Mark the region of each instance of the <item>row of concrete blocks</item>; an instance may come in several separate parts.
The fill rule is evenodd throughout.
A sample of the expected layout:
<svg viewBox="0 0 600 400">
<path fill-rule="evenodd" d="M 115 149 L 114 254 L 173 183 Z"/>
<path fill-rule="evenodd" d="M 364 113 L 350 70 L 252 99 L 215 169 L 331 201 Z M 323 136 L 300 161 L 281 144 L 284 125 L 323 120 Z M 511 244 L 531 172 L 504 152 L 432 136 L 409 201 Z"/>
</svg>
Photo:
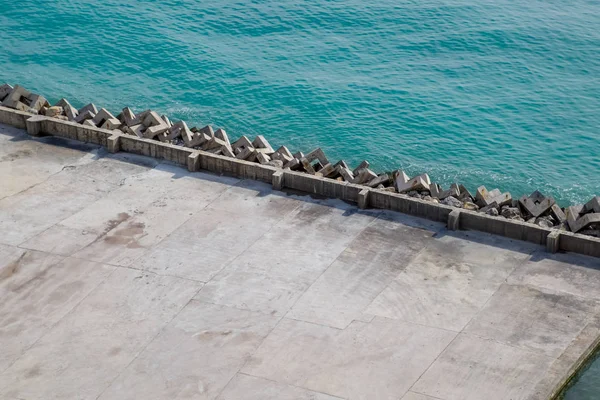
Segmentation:
<svg viewBox="0 0 600 400">
<path fill-rule="evenodd" d="M 251 141 L 244 135 L 232 144 L 223 128 L 215 130 L 209 125 L 202 128 L 189 128 L 183 120 L 172 124 L 167 116 L 148 110 L 136 114 L 127 106 L 116 117 L 104 108 L 99 109 L 92 103 L 76 110 L 64 97 L 51 107 L 44 97 L 33 93 L 18 85 L 12 86 L 5 84 L 0 87 L 0 101 L 2 106 L 93 127 L 122 132 L 139 138 L 156 140 L 229 157 L 295 171 L 302 171 L 312 175 L 361 185 L 378 190 L 402 193 L 451 206 L 485 213 L 492 216 L 500 215 L 509 219 L 524 221 L 546 227 L 555 227 L 600 237 L 600 218 L 588 205 L 574 206 L 562 211 L 551 197 L 546 197 L 537 191 L 518 200 L 513 199 L 510 193 L 502 193 L 497 189 L 489 191 L 482 185 L 473 196 L 464 185 L 454 184 L 446 191 L 439 184 L 431 183 L 429 176 L 424 174 L 409 178 L 403 170 L 378 175 L 369 169 L 369 163 L 363 160 L 358 167 L 352 169 L 342 160 L 334 164 L 330 163 L 323 151 L 319 148 L 305 155 L 301 151 L 293 154 L 284 145 L 275 150 L 261 134 Z"/>
<path fill-rule="evenodd" d="M 232 143 L 224 129 L 214 129 L 209 125 L 202 128 L 190 127 L 183 121 L 172 123 L 168 117 L 149 110 L 136 114 L 126 106 L 117 117 L 104 108 L 99 109 L 92 103 L 79 109 L 75 108 L 64 98 L 51 107 L 42 96 L 35 95 L 18 85 L 14 87 L 6 84 L 0 87 L 0 100 L 3 106 L 63 120 L 75 122 L 87 126 L 119 131 L 141 138 L 157 140 L 190 148 L 202 150 L 238 159 L 286 169 L 305 172 L 309 174 L 374 187 L 383 188 L 392 184 L 389 174 L 377 175 L 369 169 L 369 163 L 365 160 L 356 168 L 352 169 L 342 160 L 334 164 L 330 163 L 322 150 L 318 148 L 306 155 L 301 152 L 292 153 L 287 147 L 282 146 L 275 150 L 263 136 L 259 135 L 252 141 L 244 135 Z"/>
<path fill-rule="evenodd" d="M 415 198 L 402 194 L 385 191 L 298 172 L 241 160 L 200 150 L 192 149 L 130 135 L 117 131 L 82 125 L 75 123 L 0 107 L 0 123 L 8 124 L 21 128 L 26 128 L 31 135 L 40 135 L 47 134 L 102 145 L 112 152 L 123 151 L 163 159 L 183 166 L 192 171 L 206 170 L 216 173 L 271 183 L 276 191 L 286 188 L 306 193 L 341 199 L 345 201 L 356 203 L 362 208 L 386 209 L 429 219 L 447 224 L 449 229 L 475 230 L 547 246 L 550 251 L 568 251 L 596 257 L 600 257 L 600 239 L 543 227 L 520 221 L 494 217 L 467 209 L 460 209 Z"/>
<path fill-rule="evenodd" d="M 123 151 L 163 159 L 187 167 L 190 171 L 207 170 L 212 172 L 271 183 L 275 189 L 289 188 L 302 192 L 340 199 L 356 203 L 362 208 L 387 209 L 446 223 L 450 229 L 461 229 L 481 231 L 544 245 L 553 251 L 560 250 L 600 257 L 600 239 L 580 235 L 565 231 L 553 230 L 524 222 L 494 217 L 467 209 L 458 209 L 445 205 L 414 198 L 407 195 L 365 187 L 361 185 L 329 179 L 323 177 L 246 161 L 200 150 L 192 149 L 126 134 L 120 131 L 82 125 L 74 122 L 39 115 L 33 116 L 31 113 L 0 107 L 0 123 L 8 124 L 21 128 L 26 128 L 31 135 L 40 135 L 47 134 L 105 146 L 112 152 Z"/>
</svg>

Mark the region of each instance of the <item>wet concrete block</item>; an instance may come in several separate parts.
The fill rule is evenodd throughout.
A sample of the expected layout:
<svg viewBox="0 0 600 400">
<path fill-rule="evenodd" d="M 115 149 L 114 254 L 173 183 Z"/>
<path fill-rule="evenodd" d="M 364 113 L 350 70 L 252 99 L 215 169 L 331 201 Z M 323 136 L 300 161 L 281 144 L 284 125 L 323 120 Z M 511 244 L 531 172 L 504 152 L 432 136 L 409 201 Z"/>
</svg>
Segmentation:
<svg viewBox="0 0 600 400">
<path fill-rule="evenodd" d="M 30 107 L 30 102 L 29 97 L 32 93 L 23 87 L 19 85 L 15 85 L 13 89 L 6 95 L 2 103 L 3 106 L 15 109 L 21 111 L 28 111 Z"/>
<path fill-rule="evenodd" d="M 414 190 L 419 191 L 428 190 L 429 192 L 431 183 L 429 176 L 425 174 L 420 175 L 411 179 L 401 170 L 396 172 L 394 178 L 395 187 L 399 193 L 405 193 Z"/>
<path fill-rule="evenodd" d="M 300 169 L 301 165 L 301 163 L 299 159 L 295 158 L 294 158 L 287 163 L 282 167 L 285 169 L 296 170 Z"/>
<path fill-rule="evenodd" d="M 446 198 L 451 196 L 458 199 L 460 196 L 460 191 L 457 186 L 453 185 L 450 189 L 444 190 L 439 184 L 435 183 L 430 185 L 430 193 L 432 197 L 442 200 Z"/>
<path fill-rule="evenodd" d="M 365 183 L 365 185 L 374 188 L 380 185 L 386 184 L 390 182 L 390 178 L 388 174 L 383 174 Z"/>
<path fill-rule="evenodd" d="M 252 147 L 253 148 L 252 142 L 245 136 L 241 136 L 238 140 L 234 142 L 231 146 L 234 152 L 234 153 L 238 154 L 245 149 Z"/>
<path fill-rule="evenodd" d="M 600 213 L 590 213 L 582 216 L 572 223 L 569 220 L 569 224 L 571 231 L 576 233 L 587 228 L 591 225 L 600 224 Z"/>
<path fill-rule="evenodd" d="M 83 112 L 79 112 L 78 116 L 75 118 L 74 122 L 78 123 L 83 124 L 84 121 L 89 120 L 93 120 L 96 114 L 92 111 L 90 110 L 86 110 Z"/>
<path fill-rule="evenodd" d="M 92 119 L 85 119 L 87 120 L 83 121 L 82 125 L 94 127 L 96 127 L 96 125 L 94 124 Z"/>
<path fill-rule="evenodd" d="M 274 151 L 273 149 L 267 140 L 262 135 L 258 135 L 252 143 L 253 147 L 258 150 L 259 149 L 266 149 L 263 152 L 267 154 L 268 155 L 272 154 Z"/>
<path fill-rule="evenodd" d="M 93 103 L 90 103 L 78 110 L 78 113 L 81 114 L 85 113 L 85 112 L 89 111 L 95 115 L 99 112 L 98 111 L 96 107 Z"/>
<path fill-rule="evenodd" d="M 8 95 L 13 89 L 14 88 L 10 85 L 8 84 L 4 84 L 0 86 L 0 102 L 2 102 Z"/>
<path fill-rule="evenodd" d="M 341 175 L 344 180 L 348 182 L 353 182 L 355 177 L 354 176 L 352 172 L 346 166 L 339 164 L 336 168 L 337 172 Z"/>
<path fill-rule="evenodd" d="M 495 189 L 491 191 L 488 191 L 485 186 L 481 186 L 477 189 L 476 198 L 476 203 L 479 207 L 483 208 L 493 203 L 494 202 L 498 203 L 498 206 L 501 207 L 505 205 L 510 205 L 512 202 L 512 197 L 509 192 L 501 193 L 499 189 Z"/>
<path fill-rule="evenodd" d="M 471 201 L 476 198 L 472 195 L 472 194 L 465 186 L 461 184 L 462 185 L 458 185 L 459 195 L 458 199 L 464 201 Z M 451 185 L 454 186 L 455 184 Z"/>
<path fill-rule="evenodd" d="M 101 108 L 96 114 L 93 119 L 94 124 L 99 127 L 103 125 L 106 120 L 111 119 L 116 119 L 114 115 L 112 114 L 107 110 L 103 108 Z"/>
<path fill-rule="evenodd" d="M 544 196 L 540 191 L 535 191 L 529 196 L 522 196 L 519 200 L 520 205 L 531 215 L 536 218 L 547 212 L 555 203 L 554 198 Z"/>
<path fill-rule="evenodd" d="M 166 123 L 169 128 L 173 125 L 172 124 L 169 118 L 165 115 L 161 115 L 161 119 Z"/>
<path fill-rule="evenodd" d="M 263 153 L 257 153 L 257 159 L 260 164 L 266 164 L 270 161 L 270 157 L 267 155 Z"/>
<path fill-rule="evenodd" d="M 600 196 L 595 196 L 597 197 L 592 198 L 589 202 L 584 205 L 582 213 L 587 213 L 591 212 L 600 213 Z"/>
<path fill-rule="evenodd" d="M 273 160 L 279 160 L 283 162 L 284 164 L 290 161 L 294 158 L 293 156 L 287 147 L 283 146 L 282 146 L 274 152 L 271 156 L 272 161 Z"/>
<path fill-rule="evenodd" d="M 126 107 L 122 109 L 120 116 L 120 118 L 121 122 L 128 126 L 138 125 L 142 122 L 129 107 Z"/>
<path fill-rule="evenodd" d="M 374 172 L 367 168 L 359 170 L 358 174 L 351 183 L 358 184 L 364 184 L 368 182 L 372 181 L 378 178 L 376 174 Z"/>
<path fill-rule="evenodd" d="M 244 147 L 240 152 L 236 154 L 236 158 L 242 160 L 251 161 L 251 162 L 256 160 L 257 156 L 257 152 L 255 151 L 254 147 L 250 146 L 251 147 Z"/>
<path fill-rule="evenodd" d="M 304 157 L 300 161 L 308 174 L 314 175 L 316 172 L 313 166 L 314 161 L 318 161 L 322 166 L 329 164 L 329 162 L 326 157 L 323 151 L 319 147 L 309 153 Z"/>
<path fill-rule="evenodd" d="M 64 113 L 67 117 L 69 121 L 74 121 L 78 115 L 78 111 L 69 103 L 67 99 L 63 98 L 62 97 L 55 105 L 55 106 L 59 106 L 63 108 L 64 112 Z"/>
<path fill-rule="evenodd" d="M 316 172 L 316 176 L 328 177 L 336 172 L 336 171 L 333 165 L 331 164 L 326 164 L 323 168 Z"/>
<path fill-rule="evenodd" d="M 217 129 L 219 130 L 215 131 L 215 137 L 221 140 L 227 144 L 227 147 L 231 148 L 231 145 L 227 134 L 225 130 L 223 129 Z"/>
<path fill-rule="evenodd" d="M 233 152 L 230 147 L 226 146 L 222 146 L 220 150 L 221 150 L 221 154 L 227 157 L 235 158 L 235 154 Z"/>
<path fill-rule="evenodd" d="M 563 223 L 567 221 L 567 219 L 565 214 L 560 207 L 556 204 L 554 204 L 551 208 L 551 213 L 554 217 L 559 223 Z"/>
<path fill-rule="evenodd" d="M 365 160 L 363 160 L 352 172 L 352 173 L 355 177 L 360 171 L 360 170 L 369 168 L 370 166 L 369 162 Z"/>
</svg>

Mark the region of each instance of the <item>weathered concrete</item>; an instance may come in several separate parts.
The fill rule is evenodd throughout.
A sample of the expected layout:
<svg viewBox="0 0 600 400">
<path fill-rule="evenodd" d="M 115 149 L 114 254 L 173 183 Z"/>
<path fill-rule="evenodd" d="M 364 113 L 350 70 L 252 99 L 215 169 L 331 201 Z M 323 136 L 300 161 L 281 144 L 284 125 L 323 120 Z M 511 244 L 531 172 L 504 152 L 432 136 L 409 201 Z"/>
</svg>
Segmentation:
<svg viewBox="0 0 600 400">
<path fill-rule="evenodd" d="M 549 254 L 544 250 L 550 231 L 505 220 L 503 235 L 533 235 L 538 245 L 475 232 L 450 231 L 445 227 L 451 208 L 371 189 L 368 203 L 430 216 L 436 212 L 438 223 L 389 211 L 363 210 L 338 200 L 319 200 L 272 190 L 276 169 L 255 164 L 242 170 L 225 157 L 184 148 L 182 154 L 142 147 L 138 152 L 154 152 L 184 167 L 125 153 L 110 153 L 101 147 L 115 134 L 85 133 L 90 145 L 52 137 L 34 138 L 19 130 L 0 126 L 0 321 L 0 399 L 56 399 L 162 399 L 181 398 L 218 399 L 380 399 L 426 400 L 479 399 L 546 399 L 560 387 L 600 338 L 600 268 L 596 259 L 568 254 Z M 331 187 L 312 176 L 284 170 L 285 187 L 313 188 L 320 193 L 336 193 L 358 200 L 361 186 L 331 183 Z M 266 183 L 185 170 L 185 165 L 194 171 L 203 166 L 261 178 Z M 482 224 L 477 213 L 461 210 L 460 225 Z M 582 246 L 576 234 L 560 233 L 560 246 Z M 84 136 L 65 125 L 64 135 Z"/>
<path fill-rule="evenodd" d="M 239 178 L 279 183 L 279 173 L 274 179 L 273 174 L 281 172 L 282 160 L 266 162 L 272 148 L 259 137 L 252 143 L 247 139 L 240 139 L 235 144 L 238 158 L 248 151 L 255 155 L 263 156 L 264 165 L 249 162 L 249 158 L 235 159 L 226 134 L 223 130 L 218 130 L 221 139 L 217 139 L 210 125 L 201 129 L 193 128 L 194 132 L 188 129 L 183 121 L 177 123 L 159 135 L 160 141 L 145 139 L 141 130 L 144 126 L 140 123 L 137 136 L 121 135 L 121 130 L 110 130 L 96 127 L 91 120 L 88 127 L 74 123 L 53 118 L 34 116 L 0 106 L 0 120 L 16 126 L 29 123 L 28 128 L 32 135 L 47 134 L 102 145 L 111 152 L 122 151 L 161 159 L 185 166 L 192 172 L 202 169 Z M 389 188 L 372 191 L 366 200 L 364 195 L 358 195 L 365 187 L 357 184 L 371 178 L 380 179 L 368 169 L 368 164 L 365 160 L 351 173 L 343 161 L 323 166 L 322 160 L 317 163 L 322 167 L 315 175 L 299 174 L 286 169 L 282 178 L 288 177 L 286 187 L 306 192 L 382 209 L 389 209 L 448 223 L 451 207 L 389 192 Z M 551 230 L 532 223 L 522 223 L 516 220 L 489 217 L 491 210 L 483 214 L 465 212 L 460 228 L 477 230 L 544 245 Z M 588 235 L 569 235 L 559 242 L 559 249 L 596 257 L 600 257 L 600 240 Z M 577 219 L 584 206 L 568 208 L 567 216 L 554 204 L 551 214 L 564 225 L 568 219 L 569 227 L 584 221 L 589 226 L 593 221 L 594 216 Z M 214 144 L 214 139 L 225 143 L 207 151 L 199 151 L 164 142 L 167 135 L 183 136 L 187 146 L 198 139 L 200 144 L 209 141 Z M 509 194 L 502 195 L 497 188 L 488 193 L 483 186 L 478 191 L 479 202 L 484 197 L 491 199 L 491 203 L 484 207 L 482 211 L 511 199 Z M 453 184 L 452 188 L 459 192 L 464 203 L 452 197 L 453 201 L 461 205 L 465 211 L 476 210 L 478 206 L 470 202 L 473 198 L 465 187 Z M 322 172 L 329 169 L 350 179 L 351 183 L 324 178 Z M 149 110 L 138 114 L 137 118 L 145 118 L 152 114 Z M 299 151 L 288 165 L 299 157 L 307 161 Z M 119 117 L 124 120 L 128 111 L 124 110 Z M 247 144 L 266 146 L 257 149 Z M 395 174 L 397 178 L 405 175 L 400 171 Z M 425 179 L 429 182 L 428 177 L 424 175 L 415 180 Z M 158 117 L 168 125 L 168 118 Z M 359 173 L 355 179 L 350 177 L 355 173 Z M 320 153 L 319 148 L 312 153 Z M 406 179 L 396 179 L 397 183 Z M 83 107 L 89 109 L 93 104 Z"/>
</svg>

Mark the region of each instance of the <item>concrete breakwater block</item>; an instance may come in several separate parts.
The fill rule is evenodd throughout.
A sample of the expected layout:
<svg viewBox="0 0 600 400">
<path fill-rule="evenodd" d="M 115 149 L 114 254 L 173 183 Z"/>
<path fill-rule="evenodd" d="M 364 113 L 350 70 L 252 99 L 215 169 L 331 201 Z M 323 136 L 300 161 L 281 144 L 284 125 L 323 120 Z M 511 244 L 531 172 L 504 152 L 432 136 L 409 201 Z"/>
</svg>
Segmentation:
<svg viewBox="0 0 600 400">
<path fill-rule="evenodd" d="M 479 186 L 474 195 L 463 185 L 454 183 L 447 189 L 431 181 L 427 173 L 410 178 L 403 170 L 381 173 L 373 171 L 368 161 L 364 160 L 353 168 L 343 160 L 332 163 L 320 147 L 306 154 L 300 151 L 294 153 L 286 146 L 274 146 L 262 135 L 258 135 L 252 140 L 245 135 L 232 142 L 224 128 L 216 129 L 209 125 L 189 128 L 185 121 L 171 121 L 169 117 L 152 110 L 146 110 L 136 113 L 127 106 L 116 116 L 106 109 L 90 103 L 77 110 L 67 99 L 62 98 L 52 107 L 45 98 L 18 85 L 2 84 L 0 88 L 0 105 L 31 115 L 39 114 L 42 119 L 26 123 L 24 119 L 18 122 L 18 126 L 27 127 L 31 134 L 43 134 L 42 126 L 46 118 L 61 120 L 107 131 L 112 136 L 103 138 L 102 143 L 112 151 L 120 151 L 120 142 L 131 149 L 131 143 L 126 140 L 129 135 L 144 140 L 143 146 L 154 149 L 151 155 L 162 154 L 160 149 L 151 146 L 152 141 L 168 144 L 168 152 L 181 155 L 183 163 L 197 170 L 201 163 L 198 155 L 186 161 L 190 150 L 200 150 L 225 159 L 215 159 L 215 163 L 234 169 L 233 165 L 223 161 L 229 159 L 259 164 L 263 166 L 310 175 L 319 180 L 318 186 L 333 187 L 325 183 L 343 182 L 365 188 L 352 195 L 352 201 L 356 201 L 362 207 L 369 207 L 369 198 L 377 199 L 377 193 L 394 193 L 434 204 L 439 203 L 458 209 L 475 212 L 563 231 L 569 231 L 600 237 L 600 196 L 595 197 L 584 205 L 561 208 L 552 197 L 548 197 L 537 191 L 515 200 L 510 193 L 495 189 L 488 191 L 485 186 Z M 274 185 L 283 185 L 283 174 L 274 179 Z M 336 190 L 328 189 L 324 192 L 336 194 Z M 270 171 L 268 177 L 260 179 L 271 181 Z M 251 176 L 257 176 L 255 172 L 247 172 Z M 178 146 L 187 150 L 177 151 Z M 249 165 L 246 171 L 254 171 Z"/>
<path fill-rule="evenodd" d="M 399 170 L 395 172 L 394 179 L 395 187 L 399 193 L 405 193 L 411 191 L 429 191 L 431 182 L 429 177 L 427 174 L 423 174 L 412 178 L 412 179 L 408 177 L 404 171 Z"/>
<path fill-rule="evenodd" d="M 44 97 L 33 93 L 21 86 L 15 85 L 9 93 L 5 95 L 1 105 L 6 107 L 35 114 L 38 114 L 42 107 L 49 107 L 50 105 Z M 6 93 L 10 87 L 10 85 L 3 85 L 2 93 Z"/>
</svg>

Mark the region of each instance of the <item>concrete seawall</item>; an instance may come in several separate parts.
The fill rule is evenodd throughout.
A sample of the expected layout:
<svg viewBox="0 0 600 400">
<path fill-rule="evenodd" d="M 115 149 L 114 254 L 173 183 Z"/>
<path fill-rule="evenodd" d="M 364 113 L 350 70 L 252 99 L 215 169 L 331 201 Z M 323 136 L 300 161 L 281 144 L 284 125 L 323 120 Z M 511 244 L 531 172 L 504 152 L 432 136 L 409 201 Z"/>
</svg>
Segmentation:
<svg viewBox="0 0 600 400">
<path fill-rule="evenodd" d="M 0 122 L 27 130 L 31 135 L 51 135 L 100 145 L 108 148 L 112 152 L 122 151 L 161 159 L 186 167 L 191 171 L 204 170 L 245 179 L 251 179 L 274 184 L 278 189 L 287 188 L 310 194 L 339 199 L 357 204 L 361 207 L 392 210 L 448 224 L 450 219 L 452 229 L 475 230 L 547 246 L 550 252 L 562 251 L 571 252 L 600 258 L 600 238 L 547 228 L 523 222 L 447 206 L 418 199 L 402 194 L 370 189 L 364 186 L 325 178 L 246 161 L 202 151 L 119 133 L 113 130 L 108 130 L 43 116 L 36 115 L 0 106 Z"/>
</svg>

